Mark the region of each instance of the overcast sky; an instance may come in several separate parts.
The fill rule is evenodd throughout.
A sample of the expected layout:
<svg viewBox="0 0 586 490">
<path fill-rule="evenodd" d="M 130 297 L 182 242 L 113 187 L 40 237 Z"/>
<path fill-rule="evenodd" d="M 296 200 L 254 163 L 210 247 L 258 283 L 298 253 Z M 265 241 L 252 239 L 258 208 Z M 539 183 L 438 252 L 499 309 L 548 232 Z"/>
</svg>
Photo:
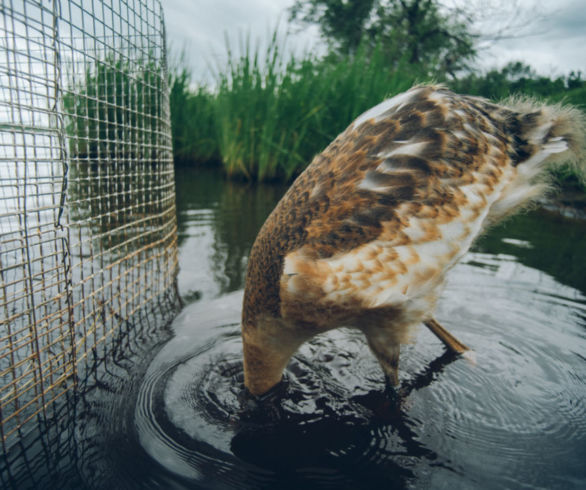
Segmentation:
<svg viewBox="0 0 586 490">
<path fill-rule="evenodd" d="M 187 63 L 192 68 L 195 81 L 209 80 L 209 66 L 225 60 L 225 36 L 230 39 L 233 49 L 237 49 L 239 37 L 249 34 L 253 42 L 266 40 L 277 24 L 281 25 L 280 32 L 285 33 L 287 29 L 287 9 L 294 0 L 162 0 L 165 12 L 168 41 L 174 53 L 184 50 Z M 526 20 L 531 21 L 529 27 L 524 30 L 526 35 L 488 43 L 488 47 L 480 51 L 478 65 L 486 68 L 501 67 L 507 62 L 520 60 L 532 66 L 540 73 L 548 76 L 566 74 L 573 70 L 586 74 L 586 0 L 517 0 L 521 11 L 512 17 L 508 11 L 504 17 L 521 24 Z M 321 44 L 316 29 L 307 29 L 287 37 L 288 48 L 298 51 L 320 48 Z M 494 13 L 490 20 L 478 27 L 486 32 L 495 30 L 490 22 L 502 23 L 508 21 L 502 19 L 494 20 Z M 495 5 L 503 3 L 498 0 L 484 0 L 484 3 Z M 452 0 L 453 4 L 460 0 Z"/>
</svg>

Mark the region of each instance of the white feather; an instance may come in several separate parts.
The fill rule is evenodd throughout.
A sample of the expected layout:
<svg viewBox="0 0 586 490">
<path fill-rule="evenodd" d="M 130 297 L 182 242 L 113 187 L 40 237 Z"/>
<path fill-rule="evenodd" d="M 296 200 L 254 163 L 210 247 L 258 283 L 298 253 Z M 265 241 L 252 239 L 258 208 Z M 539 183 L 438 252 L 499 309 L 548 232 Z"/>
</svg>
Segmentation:
<svg viewBox="0 0 586 490">
<path fill-rule="evenodd" d="M 288 275 L 292 275 L 297 273 L 297 269 L 295 266 L 295 260 L 291 255 L 287 255 L 284 260 L 283 274 Z"/>
<path fill-rule="evenodd" d="M 373 174 L 368 172 L 364 179 L 358 184 L 358 189 L 363 190 L 375 192 L 386 192 L 389 190 L 389 186 L 384 186 L 377 182 Z"/>
<path fill-rule="evenodd" d="M 568 150 L 568 142 L 561 137 L 555 137 L 557 138 L 552 138 L 542 146 L 541 150 L 528 159 L 523 162 L 518 166 L 520 174 L 529 179 L 539 173 L 540 168 L 540 164 L 544 162 L 550 155 L 563 152 Z"/>
<path fill-rule="evenodd" d="M 390 158 L 396 155 L 403 155 L 418 156 L 422 151 L 429 143 L 424 141 L 422 142 L 410 142 L 406 144 L 400 146 L 388 152 L 376 154 L 378 158 Z"/>
<path fill-rule="evenodd" d="M 393 108 L 399 109 L 403 105 L 405 104 L 412 98 L 416 91 L 408 91 L 386 100 L 365 112 L 356 119 L 353 124 L 353 128 L 356 129 L 368 120 L 373 119 L 376 121 L 381 116 Z"/>
<path fill-rule="evenodd" d="M 568 147 L 567 141 L 560 137 L 552 138 L 542 146 L 543 150 L 551 154 L 566 151 Z"/>
<path fill-rule="evenodd" d="M 551 128 L 553 123 L 550 121 L 540 126 L 539 126 L 529 134 L 528 138 L 532 143 L 536 144 L 542 142 L 547 134 Z"/>
</svg>

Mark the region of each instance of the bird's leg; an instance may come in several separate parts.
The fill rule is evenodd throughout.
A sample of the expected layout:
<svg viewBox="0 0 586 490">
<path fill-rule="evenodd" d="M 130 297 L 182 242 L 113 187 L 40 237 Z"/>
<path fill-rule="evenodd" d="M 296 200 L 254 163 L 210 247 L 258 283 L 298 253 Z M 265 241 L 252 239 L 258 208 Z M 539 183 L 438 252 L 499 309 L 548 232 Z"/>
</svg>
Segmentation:
<svg viewBox="0 0 586 490">
<path fill-rule="evenodd" d="M 387 382 L 391 387 L 396 388 L 399 384 L 399 373 L 398 375 L 400 352 L 400 344 L 389 346 L 381 353 L 375 354 L 385 373 Z"/>
<path fill-rule="evenodd" d="M 385 374 L 388 384 L 393 387 L 398 386 L 399 382 L 398 370 L 399 366 L 400 345 L 395 339 L 388 335 L 385 329 L 373 328 L 365 332 L 368 343 L 371 350 L 375 355 Z"/>
<path fill-rule="evenodd" d="M 449 351 L 455 354 L 462 354 L 470 350 L 466 345 L 462 343 L 451 334 L 434 319 L 430 319 L 424 322 L 425 326 L 444 344 Z"/>
<path fill-rule="evenodd" d="M 400 344 L 396 336 L 392 330 L 385 329 L 384 327 L 372 327 L 362 331 L 364 331 L 370 348 L 377 359 L 385 375 L 385 385 L 384 400 L 374 408 L 374 412 L 379 414 L 385 414 L 385 417 L 399 415 L 403 398 L 401 390 L 399 387 L 399 377 L 398 373 L 400 352 Z"/>
</svg>

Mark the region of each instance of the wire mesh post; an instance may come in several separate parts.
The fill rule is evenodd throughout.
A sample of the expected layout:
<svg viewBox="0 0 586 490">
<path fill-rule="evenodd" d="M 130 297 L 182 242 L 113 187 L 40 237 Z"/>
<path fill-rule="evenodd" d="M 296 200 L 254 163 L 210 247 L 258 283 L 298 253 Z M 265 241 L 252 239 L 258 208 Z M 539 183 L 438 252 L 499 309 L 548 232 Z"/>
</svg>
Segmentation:
<svg viewBox="0 0 586 490">
<path fill-rule="evenodd" d="M 158 318 L 161 325 L 175 315 L 174 284 L 177 266 L 175 204 L 163 15 L 159 0 L 89 2 L 82 0 L 22 0 L 3 2 L 0 11 L 0 441 L 4 455 L 39 424 L 39 416 L 48 426 L 55 415 L 57 403 L 76 386 L 76 379 L 97 359 L 105 359 L 113 351 L 122 328 L 140 334 L 144 317 Z"/>
</svg>

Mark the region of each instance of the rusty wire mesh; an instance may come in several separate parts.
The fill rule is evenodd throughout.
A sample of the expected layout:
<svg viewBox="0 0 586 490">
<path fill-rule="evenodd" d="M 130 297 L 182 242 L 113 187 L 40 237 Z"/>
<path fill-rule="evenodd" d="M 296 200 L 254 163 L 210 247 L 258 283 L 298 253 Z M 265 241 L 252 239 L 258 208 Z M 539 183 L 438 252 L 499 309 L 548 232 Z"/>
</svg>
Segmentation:
<svg viewBox="0 0 586 490">
<path fill-rule="evenodd" d="M 60 398 L 74 389 L 80 374 L 92 360 L 109 355 L 112 339 L 123 324 L 140 330 L 140 319 L 155 313 L 164 322 L 173 316 L 174 288 L 177 262 L 174 184 L 171 148 L 163 16 L 159 0 L 13 0 L 0 4 L 0 440 L 5 453 L 35 421 L 46 420 Z"/>
</svg>

